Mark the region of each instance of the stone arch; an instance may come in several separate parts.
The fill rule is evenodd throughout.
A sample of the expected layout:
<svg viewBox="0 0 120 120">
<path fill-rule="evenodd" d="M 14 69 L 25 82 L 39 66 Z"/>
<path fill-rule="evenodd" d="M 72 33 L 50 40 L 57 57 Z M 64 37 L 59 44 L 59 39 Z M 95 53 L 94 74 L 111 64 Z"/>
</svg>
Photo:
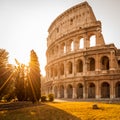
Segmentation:
<svg viewBox="0 0 120 120">
<path fill-rule="evenodd" d="M 107 56 L 103 56 L 101 59 L 101 70 L 109 70 L 109 58 Z"/>
<path fill-rule="evenodd" d="M 79 43 L 79 49 L 83 49 L 84 47 L 84 38 L 82 38 L 84 37 L 80 38 Z"/>
<path fill-rule="evenodd" d="M 61 42 L 60 49 L 60 53 L 66 53 L 66 46 L 64 42 L 62 44 Z"/>
<path fill-rule="evenodd" d="M 101 98 L 110 98 L 110 86 L 108 82 L 103 82 L 101 85 Z"/>
<path fill-rule="evenodd" d="M 67 98 L 72 98 L 73 94 L 73 88 L 71 84 L 70 83 L 67 87 Z"/>
<path fill-rule="evenodd" d="M 53 70 L 54 70 L 52 66 L 50 69 L 51 75 L 52 78 L 53 76 L 53 72 L 54 74 Z"/>
<path fill-rule="evenodd" d="M 57 97 L 58 90 L 57 86 L 54 86 L 54 97 L 57 98 L 58 96 Z"/>
<path fill-rule="evenodd" d="M 60 87 L 60 98 L 64 98 L 64 86 L 62 84 Z"/>
<path fill-rule="evenodd" d="M 83 86 L 80 82 L 77 86 L 77 92 L 76 90 L 77 94 L 77 98 L 83 98 Z"/>
<path fill-rule="evenodd" d="M 55 65 L 54 68 L 54 75 L 56 78 L 58 73 L 57 69 L 57 65 Z"/>
<path fill-rule="evenodd" d="M 96 94 L 95 93 L 95 84 L 93 83 L 89 83 L 88 88 L 88 98 L 95 98 Z"/>
<path fill-rule="evenodd" d="M 52 49 L 52 56 L 54 56 L 55 52 L 54 47 Z"/>
<path fill-rule="evenodd" d="M 91 35 L 89 39 L 90 39 L 90 47 L 96 46 L 96 35 L 92 34 L 94 35 Z"/>
<path fill-rule="evenodd" d="M 78 59 L 76 63 L 76 70 L 79 74 L 79 72 L 83 72 L 83 61 L 80 59 Z"/>
<path fill-rule="evenodd" d="M 64 64 L 62 62 L 60 65 L 60 75 L 64 75 Z"/>
<path fill-rule="evenodd" d="M 91 58 L 88 59 L 88 66 L 87 67 L 88 71 L 95 71 L 95 59 L 91 57 Z"/>
<path fill-rule="evenodd" d="M 118 60 L 118 68 L 120 68 L 120 60 Z"/>
<path fill-rule="evenodd" d="M 116 98 L 120 98 L 120 81 L 118 81 L 115 86 L 115 96 Z"/>
<path fill-rule="evenodd" d="M 57 57 L 59 50 L 59 48 L 57 44 L 55 47 L 55 54 Z"/>
<path fill-rule="evenodd" d="M 74 41 L 72 40 L 70 44 L 70 51 L 74 51 Z"/>
<path fill-rule="evenodd" d="M 71 61 L 69 61 L 67 65 L 68 70 L 68 74 L 72 74 L 73 70 L 71 69 L 73 69 L 73 65 Z"/>
</svg>

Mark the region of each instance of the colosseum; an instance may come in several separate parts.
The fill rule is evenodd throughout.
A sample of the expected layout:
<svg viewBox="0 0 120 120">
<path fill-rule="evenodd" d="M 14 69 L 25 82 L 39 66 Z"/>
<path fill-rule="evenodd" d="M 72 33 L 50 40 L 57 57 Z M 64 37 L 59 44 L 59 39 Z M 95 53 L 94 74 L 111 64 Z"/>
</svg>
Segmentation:
<svg viewBox="0 0 120 120">
<path fill-rule="evenodd" d="M 45 94 L 53 93 L 56 98 L 62 98 L 79 99 L 83 100 L 88 99 L 111 99 L 120 99 L 120 49 L 117 49 L 114 44 L 105 44 L 104 38 L 101 31 L 101 22 L 97 20 L 90 5 L 86 2 L 83 2 L 74 6 L 64 12 L 55 19 L 50 26 L 48 30 L 47 47 L 46 55 L 47 57 L 46 74 L 46 78 L 45 82 L 44 87 Z"/>
</svg>

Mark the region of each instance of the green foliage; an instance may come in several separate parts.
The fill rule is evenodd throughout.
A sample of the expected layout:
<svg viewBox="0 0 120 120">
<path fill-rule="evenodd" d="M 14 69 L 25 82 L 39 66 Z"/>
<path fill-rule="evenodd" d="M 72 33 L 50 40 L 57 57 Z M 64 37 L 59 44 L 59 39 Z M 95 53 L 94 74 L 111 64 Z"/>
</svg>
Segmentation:
<svg viewBox="0 0 120 120">
<path fill-rule="evenodd" d="M 50 101 L 50 102 L 54 101 L 54 94 L 49 94 L 48 97 L 48 101 Z"/>
<path fill-rule="evenodd" d="M 46 102 L 47 101 L 47 97 L 48 96 L 44 95 L 42 96 L 41 97 L 41 102 Z"/>
</svg>

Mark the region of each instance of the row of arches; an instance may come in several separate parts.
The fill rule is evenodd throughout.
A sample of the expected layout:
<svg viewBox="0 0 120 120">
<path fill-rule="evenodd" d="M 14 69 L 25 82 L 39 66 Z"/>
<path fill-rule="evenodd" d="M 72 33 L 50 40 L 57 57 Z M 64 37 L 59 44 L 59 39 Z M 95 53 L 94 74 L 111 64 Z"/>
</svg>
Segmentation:
<svg viewBox="0 0 120 120">
<path fill-rule="evenodd" d="M 67 74 L 72 74 L 74 69 L 72 68 L 75 67 L 76 74 L 77 73 L 85 72 L 84 71 L 85 68 L 84 65 L 87 64 L 87 71 L 95 71 L 96 69 L 96 62 L 95 58 L 91 57 L 87 60 L 87 63 L 81 59 L 77 59 L 75 63 L 71 62 L 73 61 L 69 61 L 65 64 L 66 63 L 60 63 L 59 65 L 55 64 L 57 65 L 52 65 L 49 69 L 49 71 L 47 71 L 47 75 L 51 77 L 55 77 L 59 75 L 64 75 L 66 70 L 67 72 Z M 110 61 L 108 56 L 102 56 L 100 59 L 100 64 L 99 62 L 100 66 L 100 69 L 103 70 L 109 70 L 110 68 Z"/>
<path fill-rule="evenodd" d="M 76 50 L 84 49 L 86 47 L 84 46 L 91 47 L 96 46 L 96 35 L 94 34 L 92 34 L 88 37 L 90 38 L 82 37 L 82 36 L 77 39 L 74 38 L 74 41 L 73 39 L 69 40 L 66 41 L 58 44 L 51 48 L 47 54 L 47 58 L 48 60 L 56 56 L 57 57 L 59 55 L 63 55 L 67 53 L 72 52 Z M 87 43 L 89 45 L 84 45 L 86 44 L 86 41 L 85 43 L 86 39 L 89 39 L 87 41 L 90 43 Z"/>
<path fill-rule="evenodd" d="M 72 84 L 68 84 L 66 88 L 65 89 L 64 85 L 61 85 L 59 88 L 59 90 L 57 86 L 54 87 L 54 92 L 55 98 L 73 98 L 73 94 L 76 94 L 76 98 L 80 99 L 84 98 L 85 91 L 84 91 L 85 89 L 84 88 L 85 86 L 81 83 L 79 83 L 75 89 L 76 89 L 75 92 L 77 93 L 74 93 Z M 101 98 L 110 98 L 110 90 L 111 88 L 109 83 L 107 82 L 103 82 L 102 84 L 101 82 L 100 90 L 100 94 Z M 94 83 L 90 83 L 87 87 L 87 93 L 86 91 L 87 95 L 87 98 L 96 98 L 96 87 L 97 87 Z M 115 85 L 115 98 L 120 98 L 120 81 L 118 81 Z M 65 92 L 66 90 L 66 94 Z"/>
</svg>

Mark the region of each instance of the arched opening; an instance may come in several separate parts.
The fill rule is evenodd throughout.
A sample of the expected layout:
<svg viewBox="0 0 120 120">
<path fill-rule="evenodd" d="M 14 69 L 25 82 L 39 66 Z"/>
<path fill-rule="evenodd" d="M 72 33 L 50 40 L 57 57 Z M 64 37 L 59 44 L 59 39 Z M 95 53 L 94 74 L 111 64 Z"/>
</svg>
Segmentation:
<svg viewBox="0 0 120 120">
<path fill-rule="evenodd" d="M 53 68 L 52 66 L 50 73 L 51 71 L 51 77 L 53 77 Z"/>
<path fill-rule="evenodd" d="M 94 35 L 90 36 L 90 47 L 96 46 L 96 37 L 97 36 Z"/>
<path fill-rule="evenodd" d="M 83 98 L 83 86 L 80 82 L 77 86 L 77 98 Z"/>
<path fill-rule="evenodd" d="M 64 98 L 64 86 L 62 84 L 60 87 L 60 98 Z"/>
<path fill-rule="evenodd" d="M 103 56 L 101 59 L 101 70 L 109 70 L 109 58 L 107 56 Z"/>
<path fill-rule="evenodd" d="M 118 68 L 120 68 L 120 60 L 118 60 Z"/>
<path fill-rule="evenodd" d="M 52 56 L 54 56 L 55 51 L 53 47 L 52 52 Z"/>
<path fill-rule="evenodd" d="M 54 94 L 55 98 L 57 98 L 57 94 L 58 90 L 56 85 L 54 88 Z"/>
<path fill-rule="evenodd" d="M 71 46 L 70 50 L 73 51 L 74 51 L 74 43 L 75 42 L 71 41 L 71 45 L 69 46 Z"/>
<path fill-rule="evenodd" d="M 68 74 L 72 74 L 72 68 L 73 70 L 72 66 L 72 62 L 69 61 L 68 64 Z"/>
<path fill-rule="evenodd" d="M 69 84 L 67 88 L 67 98 L 72 98 L 73 93 L 73 89 L 72 85 Z"/>
<path fill-rule="evenodd" d="M 64 52 L 65 54 L 66 52 L 66 47 L 65 43 L 63 48 Z"/>
<path fill-rule="evenodd" d="M 84 47 L 84 38 L 81 38 L 79 41 L 79 49 L 83 49 Z"/>
<path fill-rule="evenodd" d="M 93 58 L 89 58 L 88 63 L 88 71 L 95 71 L 95 59 Z"/>
<path fill-rule="evenodd" d="M 59 49 L 57 44 L 55 51 L 57 57 L 58 53 L 58 49 Z"/>
<path fill-rule="evenodd" d="M 90 83 L 88 87 L 88 98 L 95 98 L 95 84 L 94 83 Z"/>
<path fill-rule="evenodd" d="M 76 69 L 78 73 L 80 72 L 83 72 L 83 64 L 82 60 L 79 59 L 77 60 Z"/>
<path fill-rule="evenodd" d="M 62 43 L 60 49 L 61 53 L 66 53 L 66 47 L 65 43 Z"/>
<path fill-rule="evenodd" d="M 105 82 L 104 81 L 101 85 L 101 98 L 110 98 L 110 87 L 109 83 Z"/>
<path fill-rule="evenodd" d="M 64 64 L 62 62 L 60 65 L 60 75 L 64 75 Z"/>
<path fill-rule="evenodd" d="M 54 75 L 56 78 L 57 74 L 57 67 L 55 65 L 54 70 Z"/>
<path fill-rule="evenodd" d="M 115 94 L 116 98 L 120 98 L 120 81 L 116 83 L 115 90 Z"/>
</svg>

